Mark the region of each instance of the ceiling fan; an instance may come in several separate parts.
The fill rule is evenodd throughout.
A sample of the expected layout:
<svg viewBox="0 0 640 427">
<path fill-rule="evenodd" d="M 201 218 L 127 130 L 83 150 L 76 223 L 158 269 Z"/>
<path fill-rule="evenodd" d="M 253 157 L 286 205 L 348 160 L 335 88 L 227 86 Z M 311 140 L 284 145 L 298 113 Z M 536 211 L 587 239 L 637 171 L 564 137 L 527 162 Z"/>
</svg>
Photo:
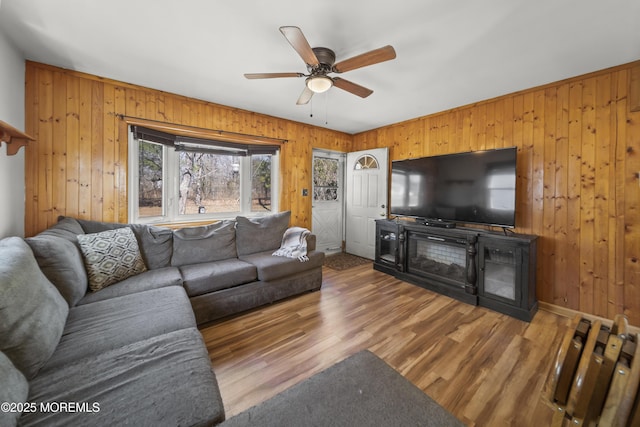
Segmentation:
<svg viewBox="0 0 640 427">
<path fill-rule="evenodd" d="M 321 47 L 311 48 L 300 28 L 293 26 L 281 26 L 280 31 L 304 61 L 307 67 L 308 74 L 296 72 L 280 73 L 249 73 L 243 75 L 248 79 L 256 79 L 294 77 L 306 77 L 305 88 L 297 101 L 298 105 L 307 104 L 315 93 L 322 93 L 334 86 L 363 98 L 371 95 L 373 91 L 365 87 L 339 77 L 330 77 L 329 73 L 341 73 L 397 58 L 394 48 L 389 45 L 335 63 L 336 57 L 334 52 L 330 48 Z"/>
</svg>

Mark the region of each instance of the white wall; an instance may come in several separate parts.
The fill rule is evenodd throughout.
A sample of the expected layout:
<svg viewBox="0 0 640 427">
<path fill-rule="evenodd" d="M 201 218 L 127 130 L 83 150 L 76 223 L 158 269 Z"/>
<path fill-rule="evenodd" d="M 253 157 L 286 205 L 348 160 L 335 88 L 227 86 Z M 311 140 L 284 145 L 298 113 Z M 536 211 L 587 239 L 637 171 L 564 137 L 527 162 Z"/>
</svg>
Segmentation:
<svg viewBox="0 0 640 427">
<path fill-rule="evenodd" d="M 25 161 L 24 148 L 20 148 L 19 152 L 13 156 L 7 156 L 5 143 L 0 148 L 0 238 L 8 236 L 24 236 L 25 200 Z M 25 121 L 24 117 L 25 81 L 25 61 L 22 54 L 14 47 L 0 27 L 0 97 L 0 119 L 19 129 L 24 130 Z"/>
</svg>

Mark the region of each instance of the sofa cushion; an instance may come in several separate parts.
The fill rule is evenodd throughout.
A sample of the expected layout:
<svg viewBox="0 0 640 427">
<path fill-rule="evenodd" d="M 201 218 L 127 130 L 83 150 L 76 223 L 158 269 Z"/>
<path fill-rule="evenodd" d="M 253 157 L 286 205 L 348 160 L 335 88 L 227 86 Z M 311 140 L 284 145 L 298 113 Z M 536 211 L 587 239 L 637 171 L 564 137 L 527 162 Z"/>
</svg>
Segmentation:
<svg viewBox="0 0 640 427">
<path fill-rule="evenodd" d="M 8 357 L 4 353 L 0 352 L 0 403 L 23 403 L 27 402 L 28 392 L 28 384 L 26 379 L 22 373 L 16 368 Z M 21 413 L 8 411 L 3 408 L 0 412 L 0 426 L 15 426 Z"/>
<path fill-rule="evenodd" d="M 257 280 L 256 267 L 245 262 L 241 261 L 235 258 L 225 260 L 200 264 L 186 265 L 180 267 L 184 282 L 184 286 L 187 292 L 190 297 L 231 287 Z"/>
<path fill-rule="evenodd" d="M 99 233 L 105 231 L 126 227 L 129 225 L 127 224 L 121 223 L 107 222 L 91 220 L 76 219 L 77 223 L 81 226 L 85 234 L 92 234 Z"/>
<path fill-rule="evenodd" d="M 76 243 L 54 234 L 42 233 L 36 236 L 26 239 L 34 254 L 40 268 L 45 275 L 55 286 L 70 306 L 74 306 L 86 293 L 88 289 L 88 280 L 81 252 Z"/>
<path fill-rule="evenodd" d="M 39 374 L 59 367 L 79 359 L 97 354 L 138 341 L 169 332 L 196 326 L 195 319 L 189 300 L 183 288 L 172 286 L 109 299 L 75 307 L 71 309 L 59 344 L 52 356 L 42 368 Z"/>
<path fill-rule="evenodd" d="M 167 267 L 171 266 L 171 261 L 173 250 L 173 231 L 169 228 L 140 224 L 131 224 L 130 226 L 136 236 L 143 259 L 148 269 L 155 269 Z"/>
<path fill-rule="evenodd" d="M 59 411 L 26 413 L 19 419 L 22 426 L 40 425 L 45 426 L 105 426 L 128 425 L 145 426 L 212 425 L 224 420 L 224 409 L 209 357 L 200 334 L 196 328 L 189 328 L 160 335 L 73 361 L 57 368 L 43 372 L 30 382 L 29 402 L 73 402 L 86 403 L 90 409 L 95 404 L 99 404 L 99 411 L 86 412 Z"/>
<path fill-rule="evenodd" d="M 57 223 L 45 230 L 38 235 L 51 235 L 63 238 L 77 244 L 77 234 L 85 234 L 85 232 L 80 224 L 76 219 L 69 217 L 60 216 Z"/>
<path fill-rule="evenodd" d="M 21 237 L 10 237 L 0 240 L 0 323 L 0 350 L 6 354 L 27 379 L 31 380 L 54 351 L 60 339 L 69 309 L 68 304 L 57 290 L 42 273 L 29 246 Z"/>
<path fill-rule="evenodd" d="M 307 252 L 308 261 L 301 263 L 298 259 L 272 255 L 271 251 L 265 252 L 240 256 L 241 260 L 256 266 L 257 270 L 258 280 L 265 281 L 269 281 L 312 269 L 313 268 L 322 266 L 324 259 L 324 253 L 316 251 Z"/>
<path fill-rule="evenodd" d="M 173 234 L 171 229 L 164 227 L 160 227 L 143 224 L 130 224 L 106 222 L 78 219 L 77 222 L 86 234 L 97 233 L 110 230 L 127 227 L 131 228 L 136 236 L 141 254 L 148 269 L 155 269 L 170 266 L 173 242 Z"/>
<path fill-rule="evenodd" d="M 76 305 L 80 305 L 145 291 L 152 289 L 156 289 L 171 286 L 182 286 L 182 277 L 177 267 L 168 267 L 154 270 L 150 270 L 135 276 L 130 277 L 122 281 L 96 292 L 88 292 Z"/>
<path fill-rule="evenodd" d="M 216 223 L 204 226 L 183 228 L 173 231 L 173 256 L 171 262 L 172 266 L 178 266 L 217 261 L 237 257 L 235 235 L 235 221 L 225 220 Z"/>
<path fill-rule="evenodd" d="M 146 271 L 146 267 L 142 259 L 135 236 L 129 227 L 124 227 L 92 234 L 78 235 L 78 241 L 84 257 L 84 262 L 91 290 L 97 291 L 112 284 Z"/>
<path fill-rule="evenodd" d="M 291 212 L 289 211 L 279 213 L 261 217 L 249 218 L 240 216 L 236 217 L 236 229 L 237 251 L 238 256 L 251 254 L 270 250 L 273 251 L 280 247 L 284 233 L 289 225 Z"/>
</svg>

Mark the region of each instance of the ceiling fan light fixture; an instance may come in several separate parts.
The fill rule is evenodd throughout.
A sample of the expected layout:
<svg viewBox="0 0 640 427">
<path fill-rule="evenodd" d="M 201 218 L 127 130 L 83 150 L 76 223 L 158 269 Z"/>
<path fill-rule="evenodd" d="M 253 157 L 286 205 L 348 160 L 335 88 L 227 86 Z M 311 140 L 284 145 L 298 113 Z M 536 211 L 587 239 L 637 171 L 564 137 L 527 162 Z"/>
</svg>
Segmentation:
<svg viewBox="0 0 640 427">
<path fill-rule="evenodd" d="M 333 86 L 333 82 L 331 78 L 326 76 L 313 76 L 306 79 L 306 85 L 309 89 L 315 93 L 322 93 L 327 91 Z"/>
</svg>

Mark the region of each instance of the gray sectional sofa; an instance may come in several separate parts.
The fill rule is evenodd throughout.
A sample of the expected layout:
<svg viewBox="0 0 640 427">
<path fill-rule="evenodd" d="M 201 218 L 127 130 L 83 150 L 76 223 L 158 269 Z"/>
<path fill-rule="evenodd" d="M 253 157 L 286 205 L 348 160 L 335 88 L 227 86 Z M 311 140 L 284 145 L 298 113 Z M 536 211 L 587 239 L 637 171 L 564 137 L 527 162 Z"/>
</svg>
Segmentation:
<svg viewBox="0 0 640 427">
<path fill-rule="evenodd" d="M 224 411 L 218 387 L 198 325 L 303 292 L 320 289 L 324 254 L 314 250 L 314 236 L 304 234 L 299 244 L 307 249 L 307 257 L 300 259 L 271 255 L 279 247 L 289 223 L 290 212 L 258 218 L 237 217 L 234 221 L 223 221 L 207 226 L 173 230 L 154 226 L 118 224 L 63 218 L 54 226 L 35 236 L 25 239 L 13 237 L 0 240 L 0 402 L 10 402 L 0 413 L 0 425 L 212 425 L 224 420 Z"/>
</svg>

